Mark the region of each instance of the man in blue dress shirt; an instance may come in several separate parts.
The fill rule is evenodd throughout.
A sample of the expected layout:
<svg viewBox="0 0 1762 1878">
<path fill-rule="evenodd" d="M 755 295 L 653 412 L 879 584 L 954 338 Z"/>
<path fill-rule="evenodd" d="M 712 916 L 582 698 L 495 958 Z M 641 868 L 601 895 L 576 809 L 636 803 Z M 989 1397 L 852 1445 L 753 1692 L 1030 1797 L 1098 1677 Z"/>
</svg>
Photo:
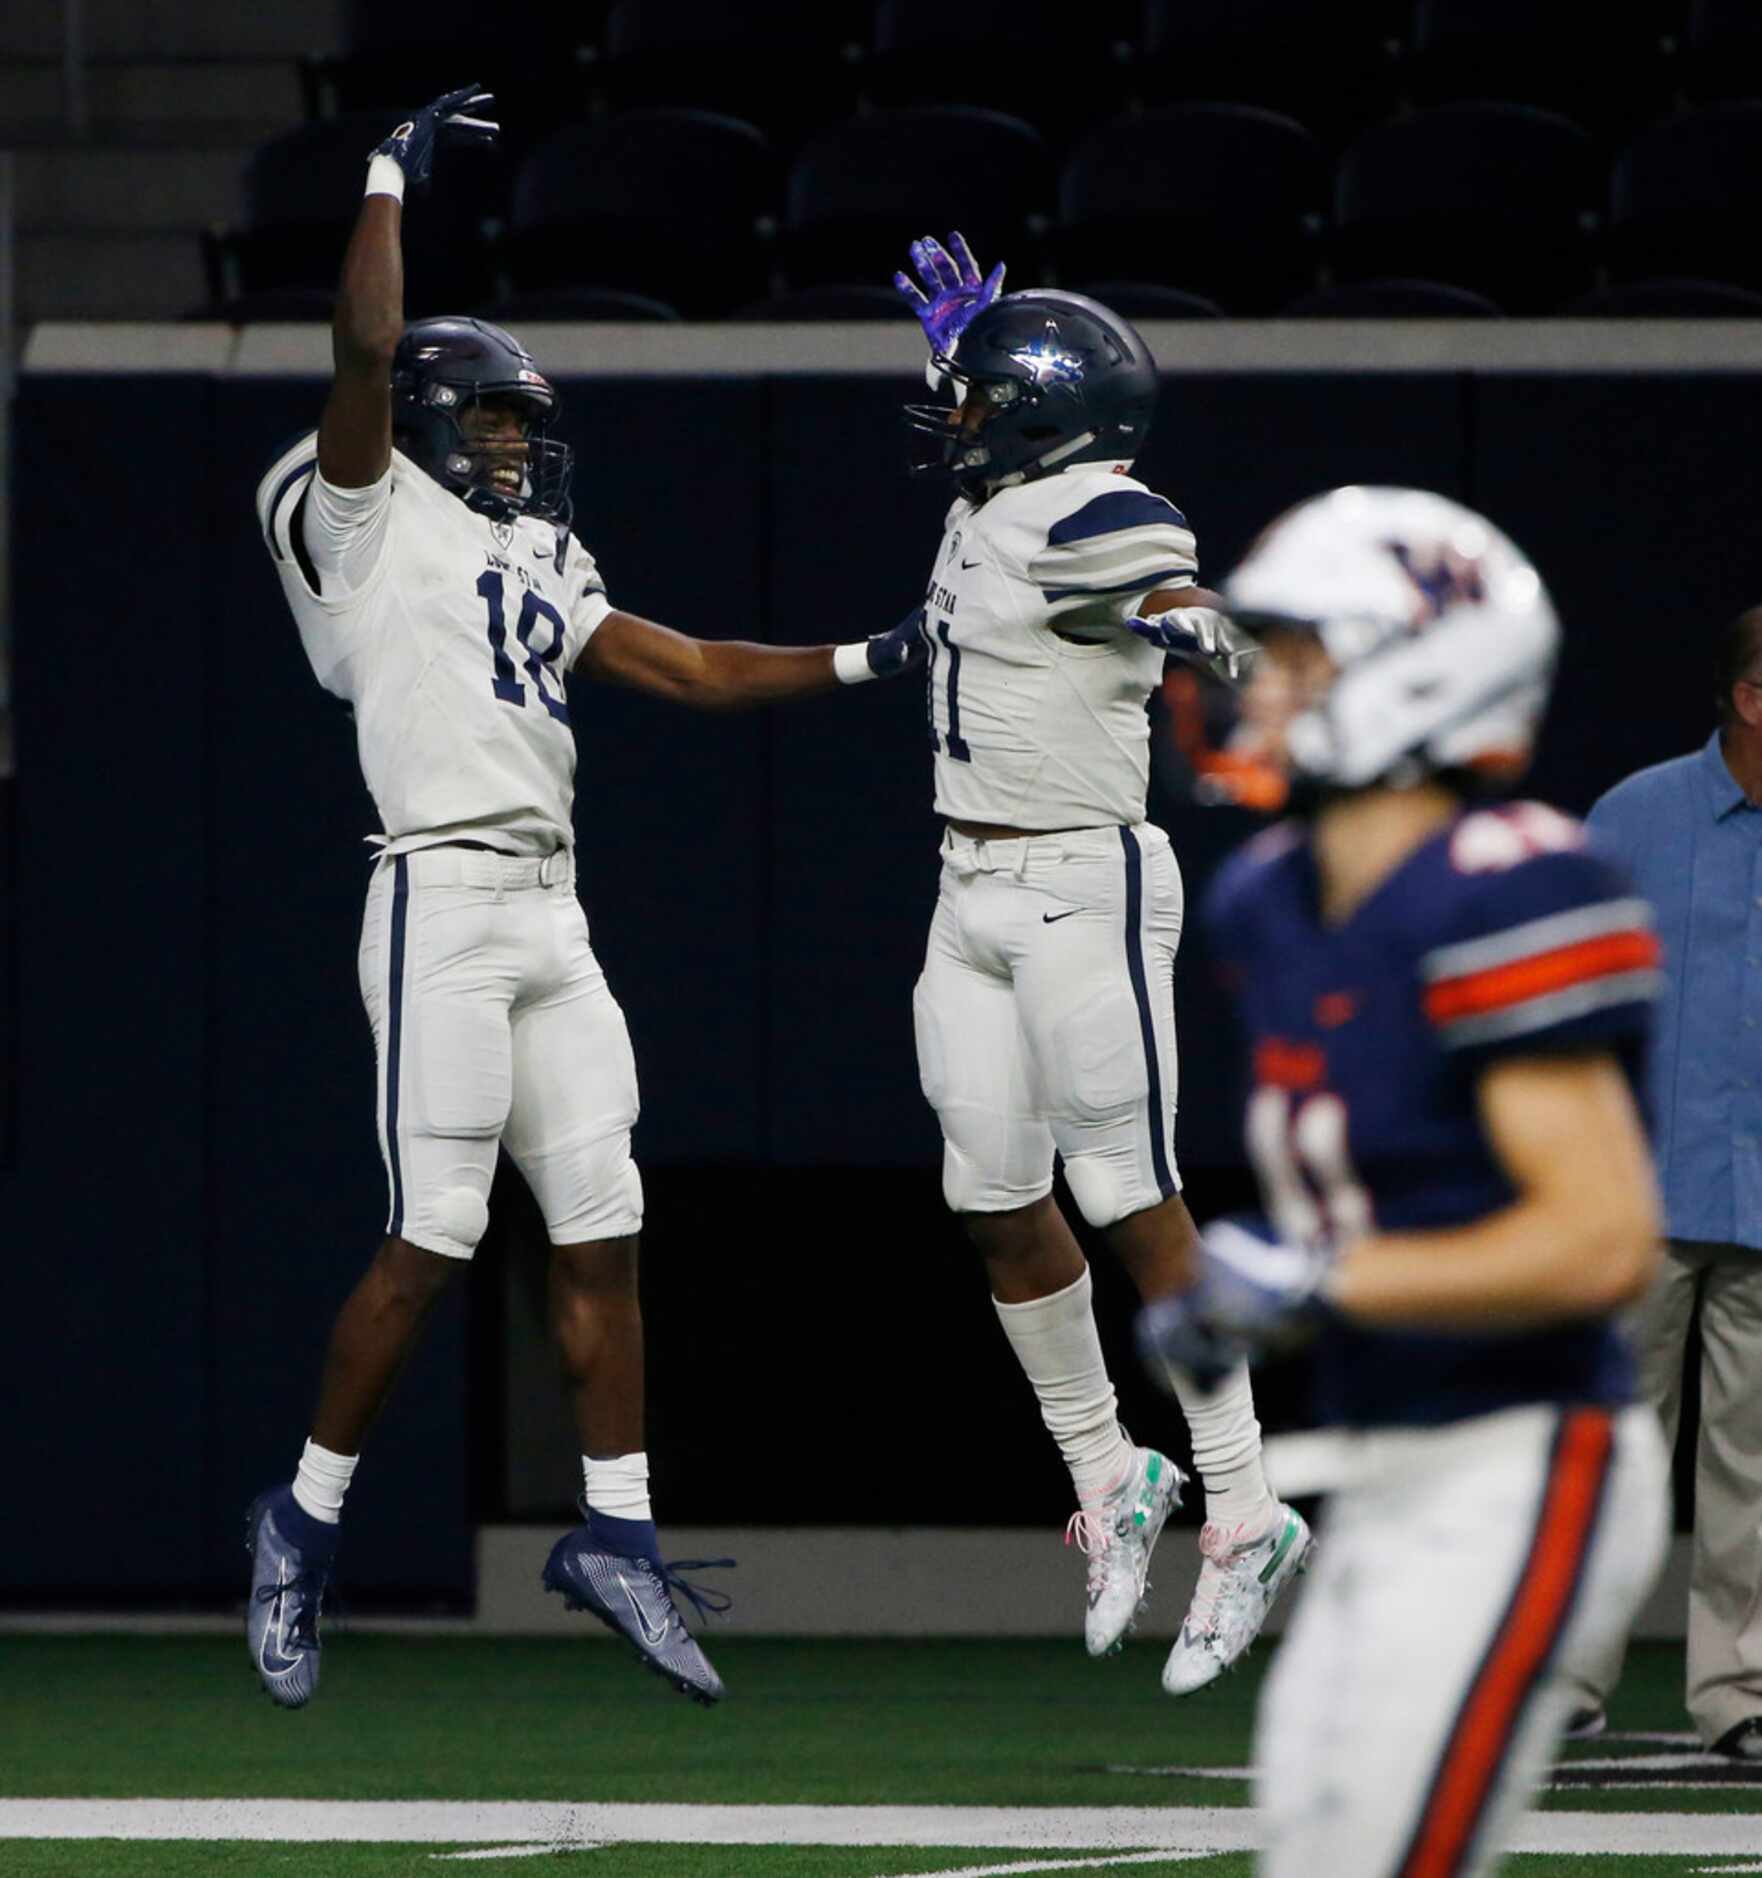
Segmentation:
<svg viewBox="0 0 1762 1878">
<path fill-rule="evenodd" d="M 1719 728 L 1700 751 L 1631 775 L 1590 810 L 1589 825 L 1654 905 L 1666 979 L 1649 1078 L 1657 1161 L 1664 1190 L 1669 1255 L 1636 1318 L 1643 1387 L 1674 1443 L 1691 1321 L 1699 1303 L 1701 1411 L 1687 1641 L 1687 1706 L 1698 1733 L 1714 1751 L 1747 1761 L 1762 1761 L 1762 773 L 1762 606 L 1738 616 L 1721 636 L 1715 653 Z M 1582 1736 L 1601 1732 L 1603 1705 L 1621 1669 L 1618 1652 L 1595 1666 L 1573 1732 Z"/>
</svg>

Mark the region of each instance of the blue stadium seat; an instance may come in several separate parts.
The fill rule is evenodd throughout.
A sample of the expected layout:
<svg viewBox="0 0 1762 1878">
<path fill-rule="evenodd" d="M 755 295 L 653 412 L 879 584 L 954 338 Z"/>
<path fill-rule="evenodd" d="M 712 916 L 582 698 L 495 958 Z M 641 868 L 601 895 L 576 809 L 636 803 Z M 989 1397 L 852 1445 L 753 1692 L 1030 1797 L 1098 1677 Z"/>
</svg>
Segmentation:
<svg viewBox="0 0 1762 1878">
<path fill-rule="evenodd" d="M 1051 142 L 1061 142 L 1121 107 L 1131 83 L 1130 45 L 1137 23 L 1131 0 L 1096 0 L 1076 13 L 1062 0 L 964 0 L 956 7 L 943 0 L 879 0 L 874 11 L 873 48 L 861 73 L 864 93 L 882 105 L 949 103 L 999 108 L 1032 121 Z"/>
<path fill-rule="evenodd" d="M 1374 129 L 1353 142 L 1336 176 L 1334 254 L 1337 277 L 1347 281 L 1399 277 L 1439 281 L 1485 295 L 1512 313 L 1544 313 L 1591 284 L 1603 174 L 1588 134 L 1563 118 L 1522 105 L 1486 103 L 1442 106 Z"/>
<path fill-rule="evenodd" d="M 1762 97 L 1762 11 L 1753 0 L 1691 0 L 1683 60 L 1685 85 L 1691 97 L 1706 101 Z"/>
<path fill-rule="evenodd" d="M 1075 151 L 1061 178 L 1055 250 L 1062 278 L 1128 276 L 1216 299 L 1233 314 L 1269 313 L 1312 281 L 1327 183 L 1320 145 L 1301 125 L 1257 107 L 1191 103 L 1119 120 L 1100 128 Z"/>
<path fill-rule="evenodd" d="M 1611 284 L 1592 291 L 1561 309 L 1568 316 L 1585 318 L 1762 318 L 1762 293 L 1713 281 L 1686 279 L 1656 279 Z"/>
<path fill-rule="evenodd" d="M 1398 33 L 1405 23 L 1407 0 L 1355 0 L 1348 6 L 1321 7 L 1312 0 L 1145 0 L 1139 91 L 1158 103 L 1198 99 L 1256 104 L 1294 117 L 1333 146 L 1386 115 L 1397 99 Z"/>
<path fill-rule="evenodd" d="M 1624 0 L 1619 6 L 1596 0 L 1417 0 L 1408 66 L 1409 88 L 1420 103 L 1494 99 L 1551 108 L 1595 129 L 1626 128 L 1657 113 L 1673 87 L 1665 54 L 1664 20 L 1657 0 Z"/>
<path fill-rule="evenodd" d="M 568 7 L 534 9 L 522 16 L 517 31 L 510 31 L 504 11 L 490 0 L 354 0 L 346 12 L 343 49 L 302 61 L 301 78 L 308 118 L 388 107 L 403 113 L 469 80 L 496 94 L 505 147 L 516 161 L 567 118 L 581 114 L 586 97 L 584 69 L 602 25 L 603 5 L 576 0 Z"/>
<path fill-rule="evenodd" d="M 1618 278 L 1689 277 L 1762 288 L 1762 244 L 1757 241 L 1752 210 L 1762 193 L 1762 101 L 1709 106 L 1673 117 L 1640 134 L 1617 161 L 1609 198 L 1611 267 Z"/>
<path fill-rule="evenodd" d="M 1284 308 L 1280 317 L 1299 319 L 1447 319 L 1501 317 L 1502 309 L 1486 296 L 1443 283 L 1409 279 L 1381 279 L 1336 284 L 1308 293 Z"/>
<path fill-rule="evenodd" d="M 260 147 L 248 162 L 243 180 L 244 217 L 241 225 L 209 240 L 210 296 L 217 301 L 273 289 L 334 287 L 350 230 L 359 211 L 368 152 L 396 125 L 396 113 L 380 110 L 300 125 Z M 442 150 L 436 155 L 436 185 L 409 204 L 404 218 L 405 308 L 414 319 L 486 298 L 494 283 L 489 232 L 505 201 L 506 166 L 496 150 Z"/>
<path fill-rule="evenodd" d="M 866 9 L 853 0 L 819 0 L 811 7 L 785 8 L 759 0 L 615 0 L 607 15 L 596 74 L 613 109 L 688 106 L 731 114 L 756 123 L 783 139 L 798 140 L 803 131 L 846 116 L 855 101 L 856 62 L 867 27 Z"/>
<path fill-rule="evenodd" d="M 908 263 L 908 243 L 917 236 L 960 229 L 986 267 L 1006 259 L 1018 285 L 1034 278 L 1039 215 L 1051 205 L 1052 185 L 1045 144 L 1028 124 L 1002 113 L 956 107 L 926 107 L 868 114 L 816 137 L 798 156 L 789 174 L 784 238 L 786 271 L 793 286 L 868 280 L 883 284 Z"/>
<path fill-rule="evenodd" d="M 890 286 L 826 284 L 766 297 L 735 309 L 728 318 L 747 323 L 814 323 L 840 321 L 882 322 L 911 320 L 912 316 L 901 296 Z"/>
<path fill-rule="evenodd" d="M 656 108 L 563 129 L 533 154 L 518 173 L 505 255 L 514 288 L 609 287 L 655 297 L 692 318 L 717 316 L 765 289 L 770 268 L 764 226 L 777 198 L 777 169 L 769 143 L 752 125 L 708 112 Z"/>
</svg>

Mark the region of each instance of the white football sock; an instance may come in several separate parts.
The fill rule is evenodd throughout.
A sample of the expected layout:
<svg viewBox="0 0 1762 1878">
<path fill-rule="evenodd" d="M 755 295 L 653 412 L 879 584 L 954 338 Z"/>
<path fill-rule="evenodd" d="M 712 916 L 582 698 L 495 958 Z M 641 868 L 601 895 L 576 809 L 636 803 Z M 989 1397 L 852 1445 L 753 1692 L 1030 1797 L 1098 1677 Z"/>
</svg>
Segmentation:
<svg viewBox="0 0 1762 1878">
<path fill-rule="evenodd" d="M 1266 1528 L 1276 1503 L 1265 1478 L 1261 1452 L 1261 1431 L 1255 1414 L 1248 1366 L 1242 1362 L 1210 1393 L 1201 1388 L 1188 1371 L 1168 1364 L 1166 1373 L 1188 1422 L 1196 1469 L 1205 1488 L 1207 1520 L 1229 1528 L 1246 1527 L 1252 1534 Z"/>
<path fill-rule="evenodd" d="M 1133 1462 L 1133 1450 L 1117 1419 L 1117 1400 L 1105 1364 L 1093 1315 L 1091 1277 L 1086 1266 L 1080 1279 L 1057 1293 L 1024 1303 L 993 1302 L 1008 1339 L 1039 1400 L 1043 1419 L 1068 1465 L 1080 1502 L 1094 1502 L 1120 1483 Z"/>
<path fill-rule="evenodd" d="M 339 1455 L 307 1439 L 292 1486 L 294 1500 L 310 1517 L 328 1524 L 338 1524 L 345 1496 L 360 1457 Z"/>
<path fill-rule="evenodd" d="M 648 1521 L 652 1519 L 648 1485 L 648 1463 L 645 1451 L 599 1460 L 583 1456 L 584 1487 L 587 1503 L 594 1510 L 610 1517 Z"/>
</svg>

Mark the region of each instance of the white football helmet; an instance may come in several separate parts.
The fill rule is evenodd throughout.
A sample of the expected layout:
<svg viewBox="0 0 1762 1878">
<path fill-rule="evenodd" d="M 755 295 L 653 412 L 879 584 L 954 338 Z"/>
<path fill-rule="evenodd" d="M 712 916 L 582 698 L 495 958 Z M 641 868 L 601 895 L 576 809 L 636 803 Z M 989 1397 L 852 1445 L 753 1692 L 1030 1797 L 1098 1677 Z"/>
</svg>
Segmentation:
<svg viewBox="0 0 1762 1878">
<path fill-rule="evenodd" d="M 1482 516 L 1436 493 L 1407 488 L 1344 486 L 1296 506 L 1264 530 L 1223 589 L 1232 615 L 1253 633 L 1282 627 L 1314 632 L 1337 673 L 1285 728 L 1288 760 L 1297 775 L 1336 789 L 1409 782 L 1439 770 L 1473 771 L 1492 777 L 1513 775 L 1526 765 L 1548 694 L 1560 634 L 1553 606 L 1536 570 L 1510 540 Z"/>
</svg>

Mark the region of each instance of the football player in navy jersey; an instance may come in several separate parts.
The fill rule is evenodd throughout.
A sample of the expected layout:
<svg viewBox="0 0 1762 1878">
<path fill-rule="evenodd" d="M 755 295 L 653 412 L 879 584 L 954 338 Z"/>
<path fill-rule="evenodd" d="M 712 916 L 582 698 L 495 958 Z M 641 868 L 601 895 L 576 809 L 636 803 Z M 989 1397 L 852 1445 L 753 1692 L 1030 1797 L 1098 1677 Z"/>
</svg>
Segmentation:
<svg viewBox="0 0 1762 1878">
<path fill-rule="evenodd" d="M 1267 1219 L 1214 1225 L 1203 1235 L 1198 1286 L 1148 1308 L 1139 1327 L 1147 1356 L 1223 1373 L 1237 1360 L 1314 1334 L 1320 1421 L 1339 1430 L 1338 1486 L 1317 1544 L 1313 1581 L 1262 1693 L 1255 1757 L 1269 1874 L 1465 1874 L 1489 1869 L 1568 1718 L 1570 1667 L 1625 1628 L 1655 1577 L 1667 1531 L 1666 1457 L 1612 1316 L 1645 1290 L 1661 1229 L 1636 1085 L 1658 973 L 1647 907 L 1568 816 L 1531 801 L 1491 805 L 1482 789 L 1522 767 L 1546 699 L 1559 630 L 1538 573 L 1495 527 L 1452 502 L 1421 491 L 1346 487 L 1301 505 L 1267 529 L 1225 589 L 1236 621 L 1262 640 L 1237 741 L 1290 780 L 1297 815 L 1254 842 L 1218 876 L 1206 909 L 1216 948 L 1235 970 L 1254 1066 L 1245 1127 Z"/>
</svg>

